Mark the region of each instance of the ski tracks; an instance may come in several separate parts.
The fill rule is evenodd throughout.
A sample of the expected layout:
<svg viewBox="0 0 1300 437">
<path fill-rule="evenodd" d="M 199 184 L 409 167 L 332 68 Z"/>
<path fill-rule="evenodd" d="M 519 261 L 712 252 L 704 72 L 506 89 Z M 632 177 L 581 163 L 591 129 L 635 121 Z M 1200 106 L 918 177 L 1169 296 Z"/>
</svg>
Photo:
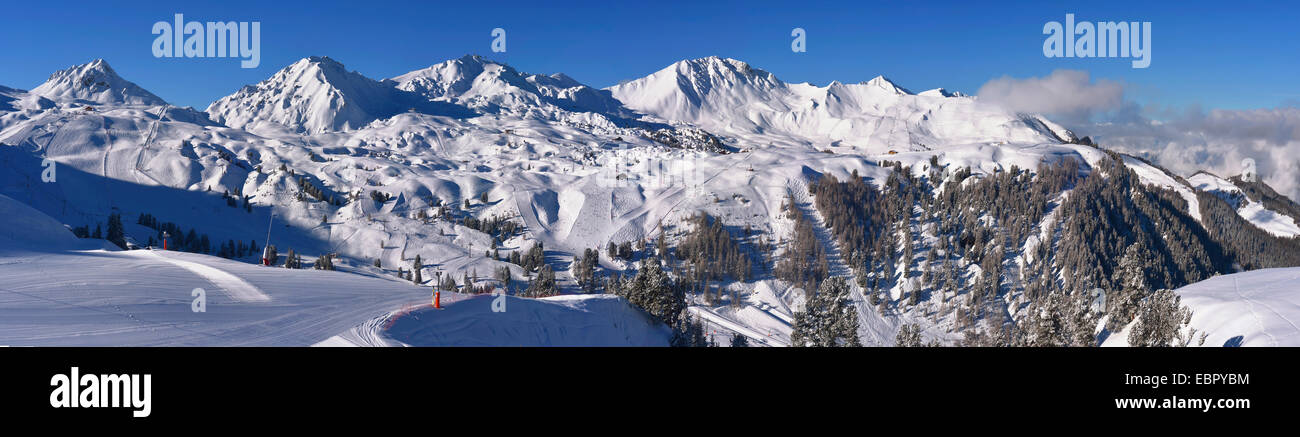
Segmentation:
<svg viewBox="0 0 1300 437">
<path fill-rule="evenodd" d="M 1259 328 L 1262 333 L 1269 337 L 1275 347 L 1279 346 L 1280 344 L 1277 338 L 1267 330 L 1263 320 L 1255 309 L 1257 302 L 1252 299 L 1241 291 L 1236 279 L 1234 278 L 1233 284 L 1234 290 L 1239 297 L 1246 303 L 1247 307 Z M 1288 324 L 1296 331 L 1300 333 L 1300 327 L 1277 311 L 1270 306 L 1261 304 L 1262 307 L 1269 311 Z"/>
<path fill-rule="evenodd" d="M 219 269 L 199 263 L 170 258 L 153 251 L 128 251 L 124 253 L 131 256 L 144 256 L 153 257 L 189 271 L 207 280 L 231 298 L 241 302 L 269 302 L 271 298 L 259 289 L 241 278 Z"/>
</svg>

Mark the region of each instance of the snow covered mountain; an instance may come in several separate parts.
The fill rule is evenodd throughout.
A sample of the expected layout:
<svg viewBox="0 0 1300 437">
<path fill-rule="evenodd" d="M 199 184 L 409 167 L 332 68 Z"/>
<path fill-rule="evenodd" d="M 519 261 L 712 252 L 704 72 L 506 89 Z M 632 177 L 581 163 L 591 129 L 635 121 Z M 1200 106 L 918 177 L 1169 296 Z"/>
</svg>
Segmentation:
<svg viewBox="0 0 1300 437">
<path fill-rule="evenodd" d="M 1075 140 L 1062 129 L 1050 129 L 1038 117 L 1006 113 L 992 106 L 982 105 L 971 98 L 938 90 L 917 95 L 881 76 L 856 84 L 831 83 L 823 88 L 805 83 L 787 84 L 770 73 L 733 59 L 709 57 L 678 62 L 648 76 L 608 88 L 612 95 L 630 108 L 668 120 L 687 122 L 721 133 L 735 135 L 758 144 L 778 142 L 849 145 L 871 153 L 882 153 L 888 150 L 927 150 L 949 144 L 999 141 L 1024 143 Z"/>
<path fill-rule="evenodd" d="M 507 65 L 491 61 L 477 55 L 468 55 L 388 79 L 397 83 L 397 88 L 419 94 L 429 99 L 446 99 L 483 112 L 494 113 L 504 110 L 523 111 L 551 106 L 574 112 L 592 112 L 621 116 L 629 115 L 619 102 L 611 97 L 607 91 L 597 90 L 559 73 L 549 76 L 521 73 Z"/>
<path fill-rule="evenodd" d="M 1249 193 L 1238 185 L 1260 185 L 1244 182 L 1240 178 L 1226 179 L 1207 172 L 1199 172 L 1188 179 L 1188 183 L 1197 189 L 1214 195 L 1221 198 L 1244 218 L 1259 228 L 1279 237 L 1291 238 L 1300 236 L 1300 211 L 1292 211 L 1288 214 L 1284 200 L 1278 200 L 1278 195 L 1274 192 L 1272 197 L 1262 197 L 1254 191 Z M 1283 206 L 1278 210 L 1270 209 L 1270 206 L 1276 207 Z"/>
<path fill-rule="evenodd" d="M 115 75 L 102 60 L 71 68 L 34 91 L 0 90 L 0 206 L 10 227 L 0 236 L 0 273 L 18 275 L 43 261 L 54 271 L 72 270 L 92 256 L 108 269 L 144 269 L 166 280 L 144 282 L 94 268 L 68 277 L 137 286 L 131 296 L 110 296 L 114 287 L 96 288 L 109 305 L 131 305 L 130 316 L 62 327 L 45 338 L 24 330 L 43 319 L 19 318 L 0 326 L 0 344 L 535 344 L 664 344 L 668 327 L 634 318 L 620 300 L 585 293 L 623 291 L 613 278 L 635 278 L 656 257 L 687 291 L 684 314 L 708 326 L 715 342 L 726 343 L 735 333 L 765 347 L 791 345 L 796 316 L 813 291 L 778 267 L 807 248 L 813 255 L 797 271 L 845 277 L 863 344 L 892 345 L 901 327 L 916 324 L 926 338 L 947 344 L 1029 322 L 1053 293 L 1122 283 L 1113 275 L 1128 246 L 1149 259 L 1150 286 L 1174 288 L 1240 270 L 1300 265 L 1300 207 L 1262 184 L 1202 174 L 1185 179 L 1147 161 L 1087 144 L 1043 116 L 1007 112 L 942 88 L 916 94 L 882 77 L 855 84 L 789 84 L 743 62 L 715 57 L 683 61 L 641 79 L 599 91 L 561 74 L 535 75 L 477 56 L 465 56 L 385 80 L 369 79 L 326 57 L 309 57 L 210 105 L 205 113 L 173 107 Z M 181 307 L 154 312 L 150 299 L 182 284 L 186 292 L 205 283 L 228 294 L 241 311 L 240 320 L 203 325 L 198 334 L 165 326 L 190 323 Z M 431 286 L 449 281 L 462 293 L 508 288 L 519 315 L 448 338 L 447 330 L 483 322 L 479 303 L 439 313 L 400 306 L 426 302 Z M 283 267 L 290 249 L 308 265 L 327 256 L 341 273 L 256 266 L 268 230 Z M 541 336 L 528 330 L 552 318 L 604 332 Z M 282 335 L 253 328 L 279 312 L 302 322 Z M 58 226 L 76 229 L 84 238 L 42 243 L 12 229 L 59 235 Z M 0 304 L 0 314 L 19 314 L 49 302 L 30 296 Z M 717 220 L 723 237 L 701 243 L 700 212 Z M 58 296 L 61 281 L 38 287 L 42 275 L 25 275 L 28 288 Z M 158 246 L 167 230 L 173 251 L 118 251 L 119 246 Z M 694 249 L 732 267 L 724 273 L 701 261 Z M 58 181 L 44 182 L 45 160 L 55 163 Z M 120 216 L 123 232 L 95 233 Z M 162 323 L 125 330 L 134 317 Z M 98 79 L 78 90 L 65 77 Z M 280 307 L 240 298 L 261 293 Z"/>
<path fill-rule="evenodd" d="M 371 122 L 411 110 L 427 111 L 430 105 L 416 96 L 398 91 L 389 83 L 379 82 L 347 69 L 340 63 L 328 57 L 311 56 L 298 61 L 277 72 L 270 78 L 255 85 L 246 86 L 235 93 L 211 104 L 207 109 L 210 118 L 231 127 L 254 131 L 270 123 L 290 128 L 293 132 L 308 133 L 354 130 L 363 127 Z"/>
<path fill-rule="evenodd" d="M 31 90 L 31 94 L 44 97 L 59 102 L 78 104 L 90 103 L 108 105 L 162 105 L 166 103 L 159 97 L 133 83 L 122 78 L 102 59 L 97 59 L 89 63 L 68 68 L 52 74 L 46 82 Z"/>
</svg>

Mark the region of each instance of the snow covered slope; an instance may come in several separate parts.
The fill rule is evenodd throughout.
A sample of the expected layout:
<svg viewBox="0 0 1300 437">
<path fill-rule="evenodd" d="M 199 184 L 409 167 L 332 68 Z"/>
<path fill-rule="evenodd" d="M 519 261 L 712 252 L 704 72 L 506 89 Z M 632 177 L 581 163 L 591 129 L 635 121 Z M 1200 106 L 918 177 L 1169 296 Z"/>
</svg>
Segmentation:
<svg viewBox="0 0 1300 437">
<path fill-rule="evenodd" d="M 1223 199 L 1239 213 L 1245 219 L 1256 226 L 1274 235 L 1282 237 L 1293 237 L 1300 236 L 1300 229 L 1295 218 L 1269 209 L 1260 202 L 1253 200 L 1242 192 L 1233 182 L 1205 172 L 1200 172 L 1187 179 L 1189 183 L 1199 190 L 1210 192 Z"/>
<path fill-rule="evenodd" d="M 1260 270 L 1219 276 L 1178 289 L 1176 293 L 1181 297 L 1181 303 L 1193 311 L 1190 325 L 1199 332 L 1208 333 L 1204 345 L 1209 347 L 1268 346 L 1300 347 L 1300 293 L 1300 268 L 1261 269 Z M 1127 344 L 1126 331 L 1117 333 L 1106 340 L 1104 346 L 1123 346 Z"/>
<path fill-rule="evenodd" d="M 460 301 L 441 310 L 426 306 L 403 314 L 391 321 L 386 333 L 392 339 L 406 345 L 417 346 L 667 346 L 671 335 L 670 329 L 627 303 L 624 299 L 609 295 L 560 296 L 537 299 L 527 299 L 505 296 L 504 312 L 493 312 L 492 307 L 495 296 L 482 295 Z"/>
<path fill-rule="evenodd" d="M 431 310 L 429 287 L 415 287 L 408 282 L 344 272 L 328 272 L 265 267 L 208 256 L 166 251 L 120 251 L 86 250 L 55 253 L 5 250 L 0 258 L 0 276 L 6 279 L 0 290 L 0 345 L 81 346 L 288 346 L 330 345 L 333 337 L 361 332 L 381 340 L 368 345 L 624 345 L 667 345 L 667 326 L 655 323 L 621 299 L 608 296 L 576 296 L 545 300 L 511 299 L 506 312 L 497 314 L 489 309 L 490 298 L 474 298 L 446 293 L 441 297 L 446 310 Z M 205 290 L 206 312 L 193 312 L 196 287 Z M 389 324 L 391 313 L 403 308 L 421 308 Z"/>
<path fill-rule="evenodd" d="M 34 209 L 7 196 L 0 195 L 0 217 L 4 217 L 4 225 L 0 230 L 0 252 L 23 249 L 34 249 L 57 250 L 83 246 L 70 230 L 56 220 Z"/>
</svg>

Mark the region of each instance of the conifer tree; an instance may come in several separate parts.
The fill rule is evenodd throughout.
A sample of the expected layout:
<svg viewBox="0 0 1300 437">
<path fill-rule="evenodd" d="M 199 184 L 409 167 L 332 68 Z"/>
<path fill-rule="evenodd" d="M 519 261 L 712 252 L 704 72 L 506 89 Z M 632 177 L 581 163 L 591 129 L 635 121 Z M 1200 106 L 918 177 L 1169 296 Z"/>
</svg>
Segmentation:
<svg viewBox="0 0 1300 437">
<path fill-rule="evenodd" d="M 831 277 L 824 281 L 819 289 L 807 299 L 803 310 L 796 313 L 794 327 L 791 337 L 791 345 L 796 346 L 829 347 L 854 346 L 861 346 L 857 333 L 858 323 L 857 313 L 850 299 L 848 282 L 842 277 Z"/>
</svg>

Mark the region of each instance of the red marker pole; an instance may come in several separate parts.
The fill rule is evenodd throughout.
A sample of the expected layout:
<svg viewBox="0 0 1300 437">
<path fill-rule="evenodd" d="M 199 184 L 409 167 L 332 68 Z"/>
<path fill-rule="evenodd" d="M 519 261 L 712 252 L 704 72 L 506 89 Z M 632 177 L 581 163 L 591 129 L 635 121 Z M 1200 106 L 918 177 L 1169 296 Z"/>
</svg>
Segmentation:
<svg viewBox="0 0 1300 437">
<path fill-rule="evenodd" d="M 441 309 L 440 304 L 440 292 L 436 290 L 435 289 L 433 305 L 434 304 L 434 309 Z"/>
</svg>

